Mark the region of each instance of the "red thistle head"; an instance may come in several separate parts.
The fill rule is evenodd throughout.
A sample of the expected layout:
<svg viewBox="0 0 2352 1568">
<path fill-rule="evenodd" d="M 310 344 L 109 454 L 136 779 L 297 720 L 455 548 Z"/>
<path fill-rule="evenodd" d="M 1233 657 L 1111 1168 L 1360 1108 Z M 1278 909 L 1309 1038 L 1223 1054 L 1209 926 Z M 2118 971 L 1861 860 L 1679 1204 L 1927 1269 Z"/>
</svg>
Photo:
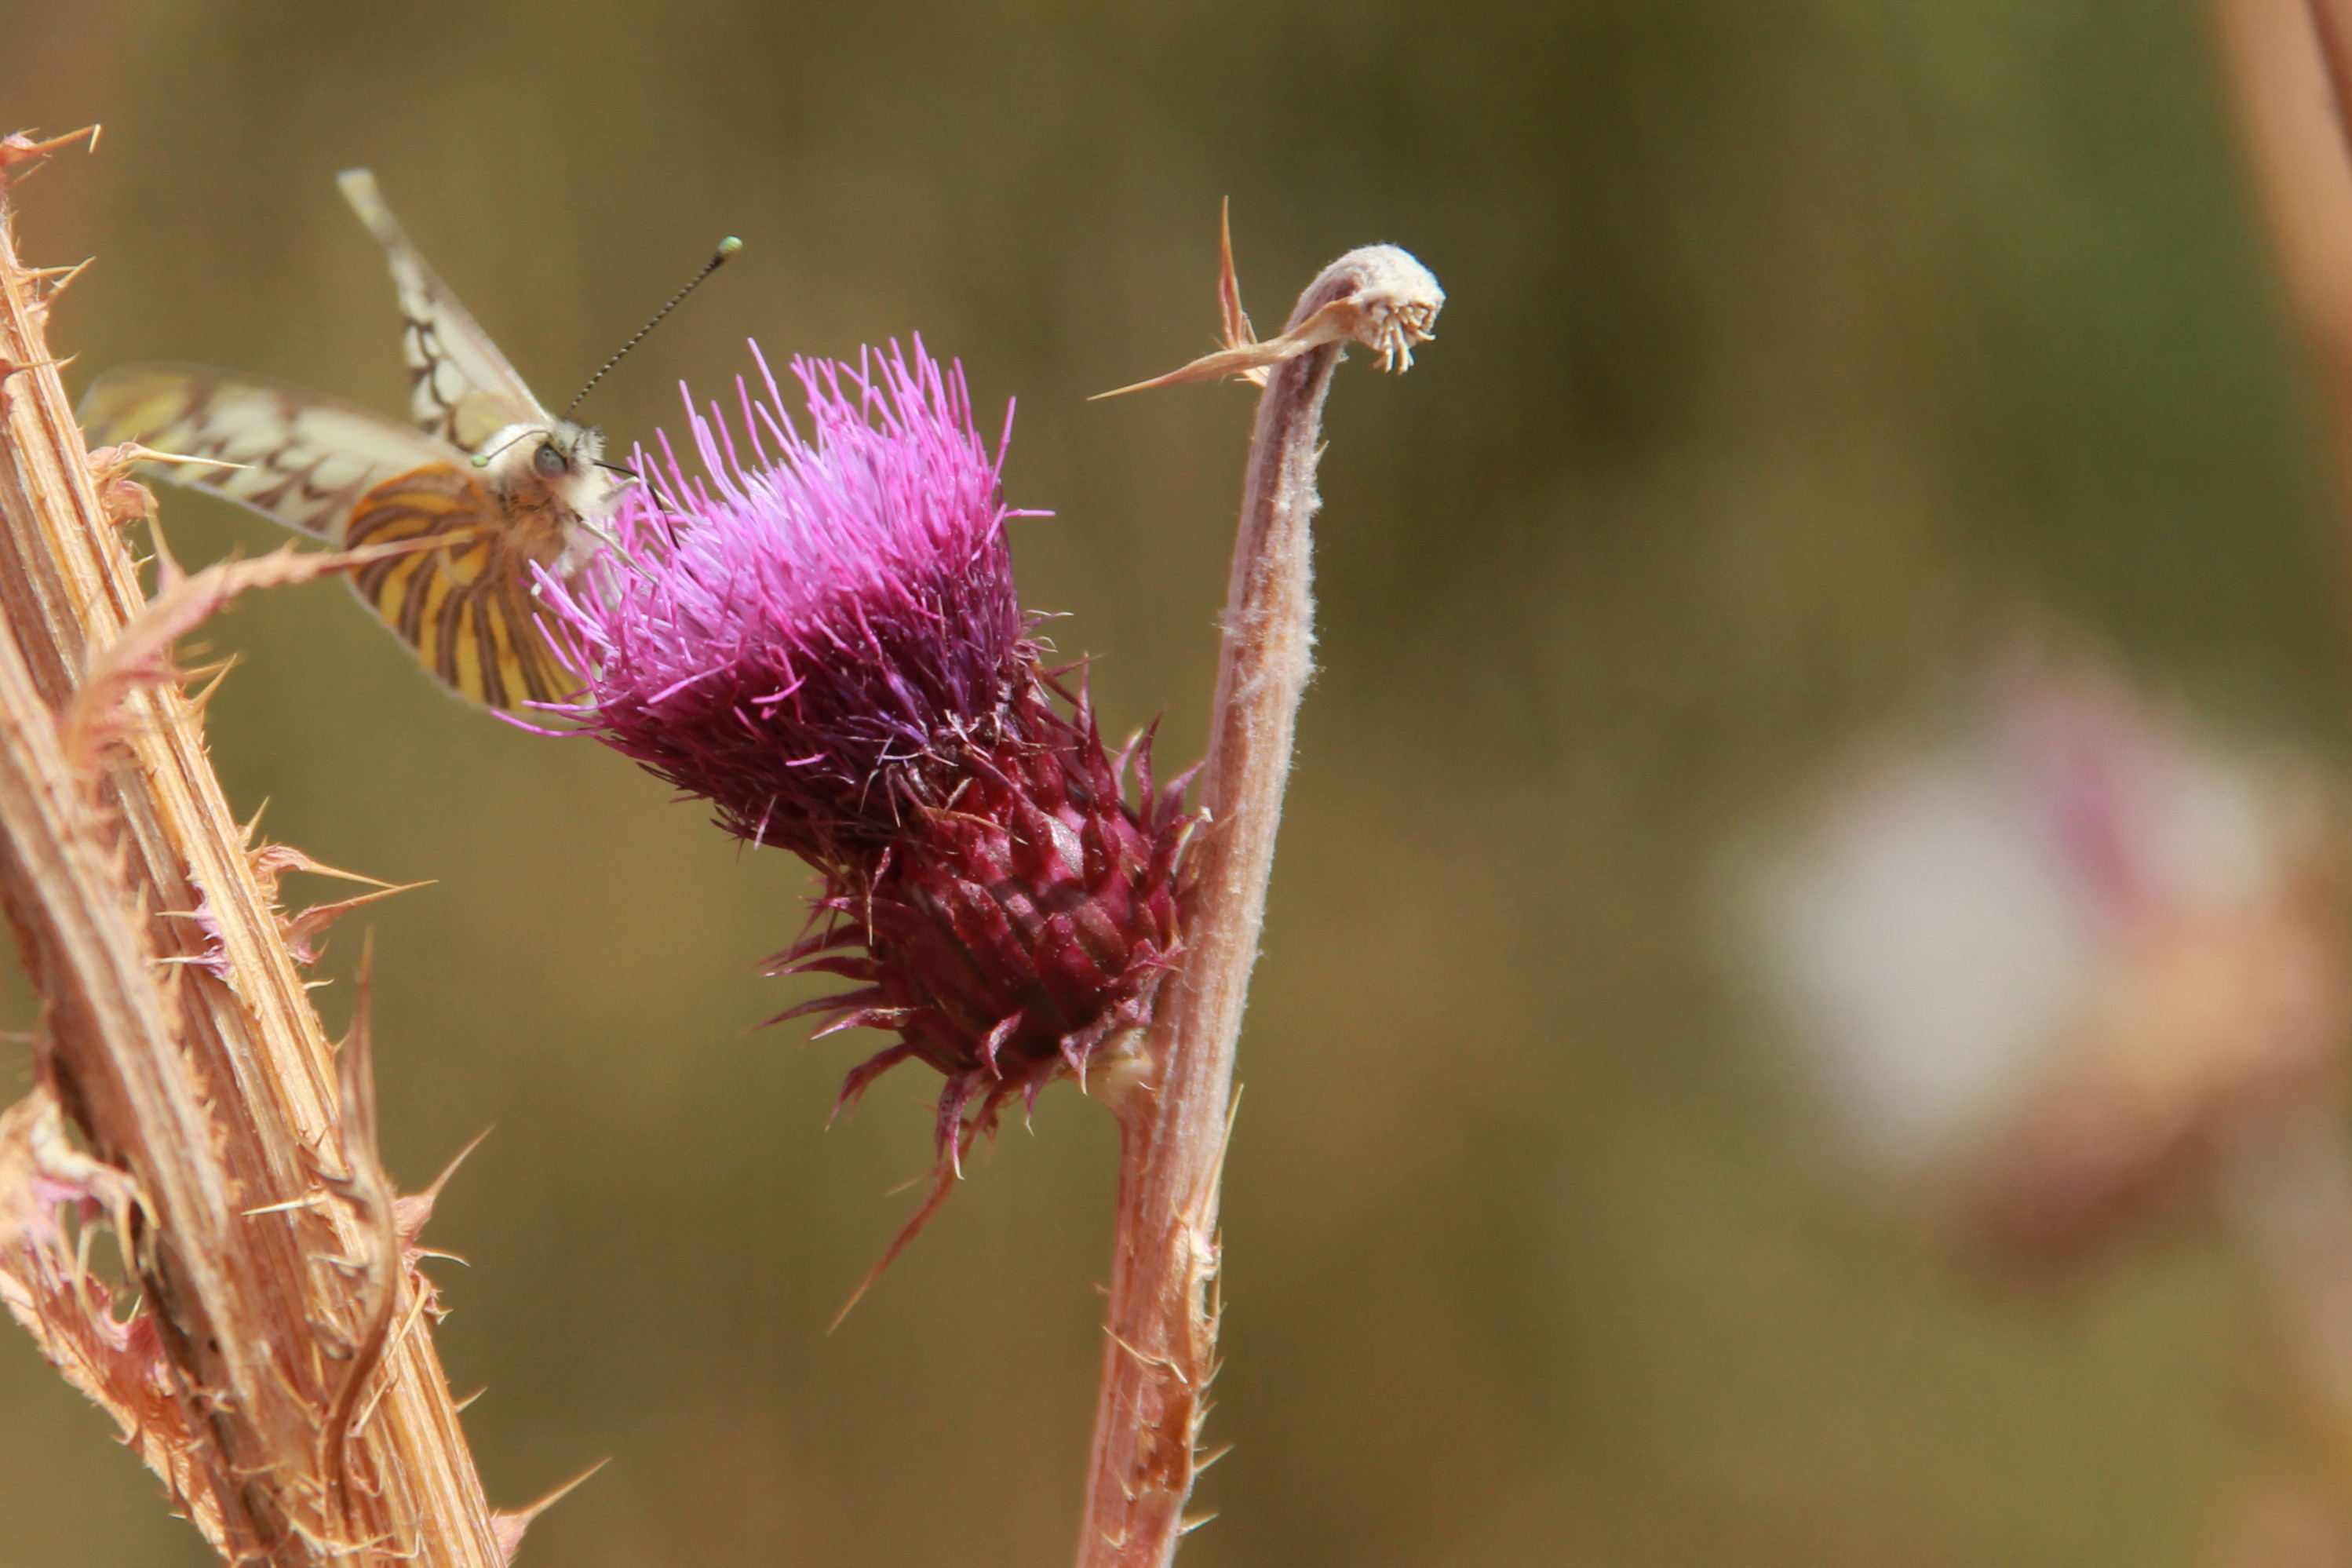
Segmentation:
<svg viewBox="0 0 2352 1568">
<path fill-rule="evenodd" d="M 843 1103 L 853 1102 L 875 1076 L 912 1057 L 946 1074 L 938 1129 L 943 1156 L 957 1155 L 956 1137 L 991 1127 L 1000 1105 L 1017 1091 L 1027 1103 L 1055 1076 L 1085 1077 L 1093 1058 L 1149 1022 L 1160 983 L 1179 946 L 1178 907 L 1192 820 L 1181 809 L 1187 776 L 1156 785 L 1146 735 L 1114 760 L 1106 752 L 1082 700 L 1066 710 L 1041 678 L 1015 703 L 1003 744 L 967 752 L 952 795 L 897 838 L 877 864 L 832 867 L 816 928 L 772 963 L 772 973 L 827 973 L 862 983 L 859 989 L 814 1001 L 785 1016 L 824 1016 L 827 1032 L 863 1026 L 895 1029 L 901 1040 L 854 1071 L 843 1087 Z"/>
</svg>

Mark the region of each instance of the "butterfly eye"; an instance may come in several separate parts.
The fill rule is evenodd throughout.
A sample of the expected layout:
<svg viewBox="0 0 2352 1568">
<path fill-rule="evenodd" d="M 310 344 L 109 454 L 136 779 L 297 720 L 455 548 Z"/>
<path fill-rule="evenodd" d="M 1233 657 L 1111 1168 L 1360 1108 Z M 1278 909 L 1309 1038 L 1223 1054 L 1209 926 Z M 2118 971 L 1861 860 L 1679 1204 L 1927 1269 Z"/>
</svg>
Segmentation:
<svg viewBox="0 0 2352 1568">
<path fill-rule="evenodd" d="M 534 455 L 534 467 L 541 478 L 553 479 L 562 476 L 569 471 L 570 465 L 568 459 L 552 442 L 541 444 Z"/>
</svg>

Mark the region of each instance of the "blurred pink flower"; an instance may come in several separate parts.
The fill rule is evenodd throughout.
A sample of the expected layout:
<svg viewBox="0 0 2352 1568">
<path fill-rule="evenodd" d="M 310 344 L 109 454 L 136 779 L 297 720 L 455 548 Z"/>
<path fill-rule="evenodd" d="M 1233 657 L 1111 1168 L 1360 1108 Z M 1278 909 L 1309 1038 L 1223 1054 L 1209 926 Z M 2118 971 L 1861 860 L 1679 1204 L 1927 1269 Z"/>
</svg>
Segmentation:
<svg viewBox="0 0 2352 1568">
<path fill-rule="evenodd" d="M 2313 1094 L 2336 1062 L 2347 1014 L 2315 783 L 2299 770 L 2190 737 L 2173 718 L 2093 663 L 2031 660 L 2005 669 L 1979 724 L 1939 743 L 1886 754 L 1828 796 L 1808 837 L 1767 882 L 1759 921 L 1768 967 L 1791 1005 L 1819 1079 L 1864 1149 L 1895 1172 L 1943 1186 L 1976 1237 L 2012 1255 L 2057 1255 L 2097 1236 L 2112 1215 L 2200 1166 L 2217 1131 L 2240 1107 Z"/>
</svg>

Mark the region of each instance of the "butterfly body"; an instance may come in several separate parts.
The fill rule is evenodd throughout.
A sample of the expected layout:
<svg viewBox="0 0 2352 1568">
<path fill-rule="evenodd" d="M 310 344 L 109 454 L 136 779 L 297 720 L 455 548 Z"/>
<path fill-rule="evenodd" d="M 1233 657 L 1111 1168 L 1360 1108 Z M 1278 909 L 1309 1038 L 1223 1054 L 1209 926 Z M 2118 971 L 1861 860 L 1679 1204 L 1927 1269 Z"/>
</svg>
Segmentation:
<svg viewBox="0 0 2352 1568">
<path fill-rule="evenodd" d="M 602 434 L 549 414 L 409 242 L 363 170 L 341 176 L 344 195 L 384 247 L 400 294 L 415 428 L 332 397 L 252 376 L 181 364 L 132 365 L 107 372 L 85 394 L 80 415 L 92 444 L 135 442 L 158 453 L 209 461 L 151 464 L 165 479 L 219 494 L 284 525 L 347 547 L 446 534 L 446 546 L 376 562 L 350 574 L 352 588 L 447 687 L 468 700 L 503 710 L 559 700 L 577 684 L 544 633 L 533 586 L 539 567 L 572 577 L 599 548 L 600 522 L 618 500 L 627 476 L 602 465 Z"/>
</svg>

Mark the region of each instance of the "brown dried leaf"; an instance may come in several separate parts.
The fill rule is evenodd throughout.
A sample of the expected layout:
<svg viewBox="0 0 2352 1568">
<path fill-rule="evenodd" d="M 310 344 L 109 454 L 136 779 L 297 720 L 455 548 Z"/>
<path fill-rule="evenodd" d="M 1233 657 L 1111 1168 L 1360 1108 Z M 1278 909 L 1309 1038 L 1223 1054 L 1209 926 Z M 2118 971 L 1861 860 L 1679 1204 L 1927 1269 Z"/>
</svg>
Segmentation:
<svg viewBox="0 0 2352 1568">
<path fill-rule="evenodd" d="M 110 1219 L 121 1247 L 131 1247 L 144 1206 L 131 1176 L 73 1148 L 52 1093 L 44 1087 L 0 1115 L 0 1300 L 32 1335 L 44 1357 L 79 1391 L 114 1419 L 124 1440 L 163 1481 L 177 1505 L 217 1549 L 225 1540 L 205 1443 L 192 1426 L 153 1321 L 142 1307 L 125 1317 L 116 1316 L 114 1292 L 88 1269 L 86 1239 L 78 1246 L 61 1221 L 59 1210 L 73 1205 L 87 1226 L 103 1214 Z"/>
<path fill-rule="evenodd" d="M 124 700 L 135 689 L 171 683 L 181 676 L 170 658 L 173 644 L 247 589 L 292 584 L 390 556 L 438 546 L 446 542 L 431 537 L 352 551 L 302 552 L 291 545 L 256 559 L 225 561 L 168 584 L 111 643 L 95 654 L 61 723 L 68 760 L 79 768 L 91 768 L 104 746 L 122 731 Z"/>
<path fill-rule="evenodd" d="M 320 1433 L 328 1499 L 339 1521 L 347 1531 L 354 1521 L 350 1452 L 363 1399 L 389 1352 L 401 1292 L 400 1253 L 391 1185 L 381 1163 L 372 1057 L 370 960 L 363 956 L 352 1023 L 338 1052 L 344 1171 L 317 1170 L 319 1184 L 351 1210 L 363 1235 L 362 1298 L 357 1319 L 360 1331 Z"/>
<path fill-rule="evenodd" d="M 1356 342 L 1381 354 L 1382 370 L 1400 373 L 1412 367 L 1413 347 L 1433 340 L 1434 321 L 1444 296 L 1419 263 L 1411 263 L 1409 277 L 1368 279 L 1356 293 L 1328 302 L 1274 339 L 1257 341 L 1242 309 L 1233 268 L 1229 222 L 1221 216 L 1221 272 L 1218 290 L 1224 346 L 1171 373 L 1095 396 L 1098 400 L 1173 384 L 1233 376 L 1264 386 L 1270 368 L 1332 342 Z"/>
</svg>

